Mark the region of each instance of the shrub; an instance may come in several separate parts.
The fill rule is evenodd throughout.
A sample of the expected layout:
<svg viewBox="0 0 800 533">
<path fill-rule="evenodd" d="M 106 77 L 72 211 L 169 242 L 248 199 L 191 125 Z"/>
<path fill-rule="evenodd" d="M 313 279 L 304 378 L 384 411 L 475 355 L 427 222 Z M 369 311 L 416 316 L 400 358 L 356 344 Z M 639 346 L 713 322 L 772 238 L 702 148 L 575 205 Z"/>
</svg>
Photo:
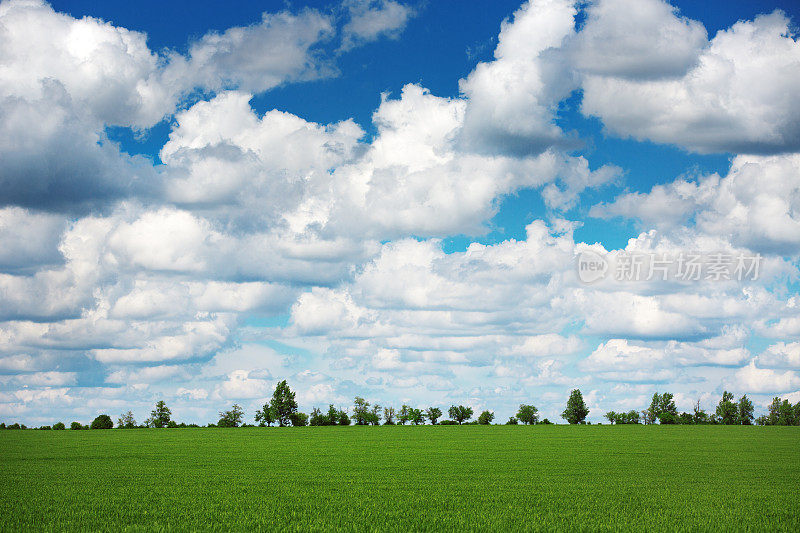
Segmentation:
<svg viewBox="0 0 800 533">
<path fill-rule="evenodd" d="M 113 422 L 110 416 L 106 414 L 101 414 L 94 419 L 91 424 L 91 429 L 113 429 Z"/>
<path fill-rule="evenodd" d="M 58 422 L 54 424 L 52 428 L 54 430 L 65 430 L 66 428 L 64 423 L 62 422 Z"/>
<path fill-rule="evenodd" d="M 78 422 L 77 421 L 73 421 L 70 426 L 70 429 L 73 430 L 79 430 L 84 429 L 82 425 Z"/>
<path fill-rule="evenodd" d="M 440 422 L 439 421 L 438 425 L 458 425 L 458 422 L 457 422 L 453 420 L 444 420 Z"/>
<path fill-rule="evenodd" d="M 308 425 L 308 415 L 304 413 L 296 412 L 289 415 L 289 420 L 293 426 L 300 427 Z"/>
</svg>

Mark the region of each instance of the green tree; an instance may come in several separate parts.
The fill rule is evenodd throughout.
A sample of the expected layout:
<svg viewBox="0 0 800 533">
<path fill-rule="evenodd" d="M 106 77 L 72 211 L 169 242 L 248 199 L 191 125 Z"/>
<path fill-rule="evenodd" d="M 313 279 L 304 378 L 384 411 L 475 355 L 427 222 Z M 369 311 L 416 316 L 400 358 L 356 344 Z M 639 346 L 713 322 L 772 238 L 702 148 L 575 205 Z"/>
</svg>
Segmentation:
<svg viewBox="0 0 800 533">
<path fill-rule="evenodd" d="M 218 427 L 237 427 L 241 425 L 244 413 L 242 407 L 237 404 L 234 404 L 231 409 L 227 411 L 219 412 L 220 419 L 217 424 Z"/>
<path fill-rule="evenodd" d="M 430 421 L 432 425 L 436 425 L 438 420 L 442 415 L 442 411 L 436 407 L 429 407 L 426 411 L 426 418 Z"/>
<path fill-rule="evenodd" d="M 289 425 L 291 421 L 291 416 L 297 413 L 297 404 L 295 400 L 295 394 L 288 385 L 286 379 L 277 384 L 272 397 L 271 406 L 275 414 L 275 418 L 281 428 Z"/>
<path fill-rule="evenodd" d="M 519 422 L 517 418 L 512 416 L 511 416 L 507 422 L 506 421 L 506 425 L 518 425 Z"/>
<path fill-rule="evenodd" d="M 396 413 L 394 407 L 385 407 L 384 410 L 384 425 L 394 425 L 395 421 Z"/>
<path fill-rule="evenodd" d="M 65 430 L 66 428 L 64 423 L 62 422 L 58 422 L 53 425 L 53 430 Z"/>
<path fill-rule="evenodd" d="M 678 415 L 678 411 L 673 399 L 673 394 L 666 392 L 660 395 L 656 392 L 653 397 L 649 410 L 652 418 L 652 420 L 658 420 L 660 424 L 673 424 L 677 423 Z"/>
<path fill-rule="evenodd" d="M 265 426 L 269 427 L 276 422 L 276 417 L 275 412 L 269 402 L 268 402 L 263 405 L 261 409 L 256 411 L 255 419 L 258 423 L 261 428 Z"/>
<path fill-rule="evenodd" d="M 161 400 L 156 403 L 155 409 L 151 413 L 150 417 L 146 422 L 147 427 L 159 428 L 166 428 L 171 420 L 171 410 L 166 406 L 165 401 Z"/>
<path fill-rule="evenodd" d="M 425 414 L 421 409 L 413 408 L 409 408 L 408 413 L 408 419 L 413 425 L 417 425 L 424 424 L 425 418 Z"/>
<path fill-rule="evenodd" d="M 739 423 L 738 416 L 738 405 L 733 401 L 734 395 L 728 391 L 724 391 L 722 398 L 716 408 L 716 414 L 722 424 L 729 425 L 735 425 Z"/>
<path fill-rule="evenodd" d="M 130 429 L 136 428 L 136 421 L 132 412 L 130 409 L 127 413 L 121 414 L 118 420 L 117 424 L 117 428 Z"/>
<path fill-rule="evenodd" d="M 524 424 L 529 425 L 538 423 L 538 410 L 535 406 L 526 404 L 521 404 L 516 415 L 517 419 Z"/>
<path fill-rule="evenodd" d="M 329 404 L 327 416 L 327 425 L 337 425 L 342 417 L 341 415 L 346 413 L 335 408 L 334 404 Z M 349 416 L 347 425 L 349 425 Z"/>
<path fill-rule="evenodd" d="M 494 414 L 491 411 L 485 410 L 479 415 L 477 420 L 479 424 L 484 425 L 490 425 L 494 418 Z"/>
<path fill-rule="evenodd" d="M 377 404 L 374 404 L 369 412 L 367 416 L 367 422 L 371 425 L 375 426 L 379 425 L 382 417 L 381 414 L 381 406 Z"/>
<path fill-rule="evenodd" d="M 324 426 L 329 425 L 328 417 L 322 413 L 320 409 L 315 407 L 312 411 L 309 421 L 309 426 Z"/>
<path fill-rule="evenodd" d="M 351 421 L 346 410 L 340 410 L 338 413 L 338 425 L 343 426 L 349 426 L 351 423 Z"/>
<path fill-rule="evenodd" d="M 110 416 L 106 414 L 101 414 L 94 419 L 91 424 L 91 429 L 113 429 L 113 422 Z"/>
<path fill-rule="evenodd" d="M 398 423 L 404 426 L 409 419 L 409 415 L 410 407 L 404 404 L 401 408 L 398 414 Z"/>
<path fill-rule="evenodd" d="M 77 421 L 73 421 L 70 426 L 70 429 L 73 430 L 80 430 L 84 429 L 84 426 L 78 422 Z"/>
<path fill-rule="evenodd" d="M 619 415 L 619 414 L 613 411 L 608 411 L 610 412 L 605 413 L 604 416 L 610 423 L 612 425 L 616 422 Z"/>
<path fill-rule="evenodd" d="M 451 419 L 456 421 L 460 425 L 471 418 L 473 414 L 472 408 L 461 405 L 457 406 L 451 406 L 448 411 L 448 413 Z"/>
<path fill-rule="evenodd" d="M 693 416 L 693 422 L 696 424 L 707 424 L 709 421 L 707 413 L 700 407 L 700 401 L 699 399 L 694 403 Z"/>
<path fill-rule="evenodd" d="M 794 406 L 790 403 L 788 399 L 782 401 L 780 406 L 779 425 L 789 426 L 798 425 L 798 422 L 795 417 L 795 413 Z"/>
<path fill-rule="evenodd" d="M 580 390 L 577 389 L 572 390 L 565 409 L 561 416 L 571 424 L 575 424 L 584 423 L 585 419 L 589 415 L 589 410 L 585 404 Z"/>
<path fill-rule="evenodd" d="M 292 426 L 299 427 L 308 426 L 308 415 L 304 413 L 300 412 L 294 412 L 289 416 L 289 420 Z"/>
<path fill-rule="evenodd" d="M 740 424 L 745 425 L 752 425 L 754 418 L 754 406 L 752 402 L 748 399 L 746 395 L 744 395 L 739 399 L 738 406 L 738 419 Z"/>
<path fill-rule="evenodd" d="M 363 398 L 357 396 L 354 400 L 354 408 L 352 417 L 356 425 L 367 425 L 370 411 L 369 412 L 370 403 Z"/>
</svg>

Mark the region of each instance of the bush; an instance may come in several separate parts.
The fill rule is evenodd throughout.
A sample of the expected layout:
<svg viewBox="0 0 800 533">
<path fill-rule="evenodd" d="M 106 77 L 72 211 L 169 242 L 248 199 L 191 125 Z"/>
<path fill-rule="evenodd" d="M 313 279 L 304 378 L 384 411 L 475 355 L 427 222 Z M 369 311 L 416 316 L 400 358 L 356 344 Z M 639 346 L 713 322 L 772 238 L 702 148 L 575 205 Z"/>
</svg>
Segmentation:
<svg viewBox="0 0 800 533">
<path fill-rule="evenodd" d="M 81 430 L 85 428 L 78 422 L 74 421 L 73 421 L 70 426 L 70 429 L 73 430 Z"/>
<path fill-rule="evenodd" d="M 37 429 L 42 430 L 50 430 L 52 429 L 51 426 L 47 425 L 43 425 L 45 426 L 41 426 Z"/>
<path fill-rule="evenodd" d="M 62 422 L 58 422 L 54 424 L 52 428 L 54 430 L 65 430 L 66 428 L 64 423 Z"/>
<path fill-rule="evenodd" d="M 113 422 L 110 416 L 106 414 L 101 414 L 94 419 L 91 424 L 91 429 L 113 429 Z"/>
<path fill-rule="evenodd" d="M 457 422 L 453 420 L 444 420 L 440 422 L 439 421 L 438 425 L 458 425 L 458 422 Z"/>
<path fill-rule="evenodd" d="M 519 422 L 518 419 L 512 416 L 509 419 L 506 423 L 506 425 L 518 425 Z"/>
<path fill-rule="evenodd" d="M 292 425 L 297 427 L 308 426 L 308 414 L 297 412 L 299 413 L 293 413 L 289 415 L 289 419 Z"/>
</svg>

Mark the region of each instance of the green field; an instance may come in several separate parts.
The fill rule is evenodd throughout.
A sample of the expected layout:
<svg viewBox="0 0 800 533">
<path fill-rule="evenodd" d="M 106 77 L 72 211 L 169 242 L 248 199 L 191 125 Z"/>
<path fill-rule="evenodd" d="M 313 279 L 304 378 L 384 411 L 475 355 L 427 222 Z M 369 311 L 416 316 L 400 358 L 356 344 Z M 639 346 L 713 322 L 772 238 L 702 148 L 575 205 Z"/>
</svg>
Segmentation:
<svg viewBox="0 0 800 533">
<path fill-rule="evenodd" d="M 432 530 L 725 530 L 800 531 L 800 427 L 655 426 L 422 426 L 418 427 L 352 427 L 51 431 L 0 431 L 0 512 L 3 530 L 97 530 L 125 528 L 147 530 Z"/>
</svg>

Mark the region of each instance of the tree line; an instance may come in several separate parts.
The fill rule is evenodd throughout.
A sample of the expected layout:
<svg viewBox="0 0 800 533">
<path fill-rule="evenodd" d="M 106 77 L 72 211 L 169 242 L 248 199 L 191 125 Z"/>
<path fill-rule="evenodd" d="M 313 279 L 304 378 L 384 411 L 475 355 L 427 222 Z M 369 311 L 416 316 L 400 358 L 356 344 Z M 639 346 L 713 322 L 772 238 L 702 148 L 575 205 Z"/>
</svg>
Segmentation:
<svg viewBox="0 0 800 533">
<path fill-rule="evenodd" d="M 398 409 L 369 402 L 358 395 L 354 400 L 352 414 L 331 404 L 324 410 L 314 407 L 310 414 L 299 412 L 295 396 L 285 379 L 277 384 L 270 400 L 257 410 L 254 417 L 256 424 L 261 427 L 276 426 L 280 427 L 373 425 L 422 425 L 428 423 L 435 425 L 492 424 L 496 415 L 487 409 L 473 419 L 475 413 L 471 407 L 453 404 L 447 411 L 449 418 L 442 420 L 443 413 L 440 408 L 433 406 L 424 409 L 403 405 Z M 732 393 L 725 391 L 714 413 L 705 413 L 697 400 L 692 413 L 678 413 L 672 393 L 655 393 L 648 409 L 623 412 L 608 411 L 603 417 L 611 424 L 661 424 L 800 425 L 800 402 L 793 405 L 788 399 L 774 398 L 765 415 L 754 418 L 754 405 L 745 394 L 736 402 Z M 161 399 L 145 421 L 139 425 L 130 410 L 117 418 L 116 427 L 122 429 L 151 428 L 175 428 L 202 427 L 196 424 L 177 423 L 172 417 L 172 412 Z M 585 424 L 589 411 L 579 389 L 573 389 L 561 417 L 571 424 Z M 255 427 L 244 422 L 245 411 L 235 403 L 229 410 L 219 412 L 219 420 L 204 427 Z M 538 408 L 530 404 L 521 404 L 517 412 L 504 424 L 552 424 L 547 418 L 540 420 Z M 100 414 L 88 426 L 74 421 L 69 427 L 73 430 L 96 429 L 112 429 L 115 425 L 109 414 Z M 42 426 L 36 429 L 65 430 L 65 423 L 59 422 L 51 426 Z M 25 425 L 0 423 L 0 429 L 27 429 Z"/>
</svg>

